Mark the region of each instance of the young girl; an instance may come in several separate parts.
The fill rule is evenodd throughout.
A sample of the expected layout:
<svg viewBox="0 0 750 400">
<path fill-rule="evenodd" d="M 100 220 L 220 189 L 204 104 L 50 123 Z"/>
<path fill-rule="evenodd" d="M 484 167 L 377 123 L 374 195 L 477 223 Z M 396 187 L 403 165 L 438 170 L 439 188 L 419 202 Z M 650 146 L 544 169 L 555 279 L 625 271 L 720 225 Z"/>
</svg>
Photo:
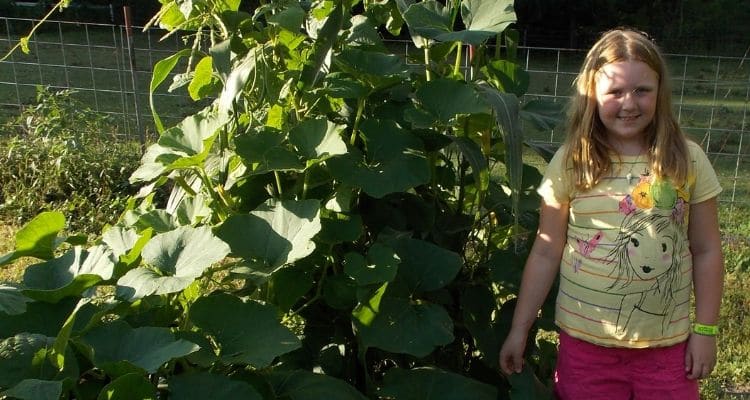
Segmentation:
<svg viewBox="0 0 750 400">
<path fill-rule="evenodd" d="M 560 399 L 615 400 L 642 399 L 699 399 L 697 380 L 710 375 L 716 360 L 716 328 L 722 292 L 723 270 L 716 198 L 721 189 L 713 169 L 700 147 L 686 139 L 673 116 L 667 68 L 658 48 L 644 34 L 627 28 L 606 32 L 589 51 L 576 82 L 577 91 L 571 102 L 568 139 L 551 161 L 539 191 L 542 202 L 538 234 L 527 261 L 510 332 L 500 352 L 500 367 L 505 374 L 521 372 L 527 335 L 556 277 L 560 276 L 555 319 L 560 329 L 560 344 L 555 376 L 555 393 Z M 696 303 L 691 322 L 691 293 Z"/>
</svg>

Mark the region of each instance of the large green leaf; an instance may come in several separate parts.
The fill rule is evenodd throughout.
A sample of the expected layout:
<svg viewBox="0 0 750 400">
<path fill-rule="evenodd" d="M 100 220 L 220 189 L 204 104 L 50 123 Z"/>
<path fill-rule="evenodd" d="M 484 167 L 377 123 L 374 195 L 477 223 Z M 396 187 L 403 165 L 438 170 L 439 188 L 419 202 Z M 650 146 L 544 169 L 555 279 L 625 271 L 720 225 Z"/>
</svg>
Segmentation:
<svg viewBox="0 0 750 400">
<path fill-rule="evenodd" d="M 311 240 L 321 229 L 319 209 L 320 205 L 318 201 L 312 199 L 301 201 L 271 201 L 260 206 L 249 214 L 242 215 L 236 214 L 229 217 L 217 230 L 217 235 L 229 244 L 233 254 L 250 261 L 257 260 L 261 261 L 270 272 L 308 256 L 315 250 L 315 243 Z"/>
<path fill-rule="evenodd" d="M 383 385 L 378 394 L 385 398 L 392 398 L 402 400 L 497 400 L 497 391 L 495 387 L 458 374 L 434 368 L 416 368 L 411 370 L 398 368 L 392 368 L 385 374 Z"/>
<path fill-rule="evenodd" d="M 344 266 L 345 273 L 355 279 L 358 285 L 363 286 L 378 283 L 388 282 L 394 279 L 398 270 L 399 258 L 392 248 L 375 242 L 368 251 L 366 257 L 356 252 L 350 252 L 345 255 Z"/>
<path fill-rule="evenodd" d="M 352 215 L 323 209 L 321 213 L 321 232 L 317 235 L 317 239 L 321 242 L 331 244 L 356 241 L 362 234 L 363 230 L 363 224 L 361 216 L 357 214 Z"/>
<path fill-rule="evenodd" d="M 267 127 L 260 131 L 240 136 L 235 139 L 236 149 L 237 154 L 241 156 L 252 174 L 261 174 L 273 171 L 303 171 L 304 165 L 286 141 L 286 135 L 272 128 Z"/>
<path fill-rule="evenodd" d="M 367 150 L 366 158 L 353 151 L 344 156 L 334 157 L 326 161 L 332 175 L 348 185 L 360 188 L 373 197 L 380 198 L 390 193 L 405 191 L 416 186 L 428 183 L 430 178 L 429 164 L 423 150 L 423 146 L 420 140 L 410 133 L 402 129 L 394 121 L 369 119 L 363 121 L 360 128 Z"/>
<path fill-rule="evenodd" d="M 459 254 L 431 243 L 422 240 L 403 237 L 387 241 L 386 244 L 394 249 L 400 261 L 397 279 L 405 282 L 410 292 L 415 293 L 440 289 L 450 283 L 458 273 L 463 264 L 462 260 Z"/>
<path fill-rule="evenodd" d="M 58 400 L 62 394 L 63 382 L 61 381 L 54 381 L 34 379 L 25 379 L 13 387 L 5 391 L 0 393 L 0 395 L 7 396 L 15 399 L 24 400 Z"/>
<path fill-rule="evenodd" d="M 159 399 L 156 388 L 144 375 L 137 373 L 130 373 L 121 376 L 108 383 L 100 392 L 96 400 L 154 400 Z"/>
<path fill-rule="evenodd" d="M 19 289 L 15 287 L 4 285 L 6 284 L 0 284 L 0 315 L 4 314 L 9 315 L 16 315 L 23 314 L 27 308 L 27 303 L 32 302 L 33 300 L 23 295 Z"/>
<path fill-rule="evenodd" d="M 469 114 L 487 112 L 489 111 L 486 103 L 482 102 L 473 86 L 463 82 L 447 79 L 437 79 L 427 83 L 416 91 L 415 97 L 422 107 L 422 108 L 437 118 L 441 122 L 446 124 L 461 114 Z"/>
<path fill-rule="evenodd" d="M 115 267 L 116 260 L 111 250 L 102 244 L 86 250 L 76 247 L 70 250 L 61 257 L 27 267 L 24 273 L 23 282 L 25 287 L 23 291 L 25 295 L 33 299 L 51 302 L 56 302 L 65 297 L 82 295 L 83 291 L 93 286 L 102 280 L 107 280 L 111 278 Z"/>
<path fill-rule="evenodd" d="M 376 87 L 395 81 L 394 79 L 382 79 L 385 77 L 403 79 L 408 76 L 409 69 L 402 57 L 394 54 L 350 48 L 342 51 L 338 54 L 335 60 L 340 67 L 345 71 L 356 77 L 368 81 L 372 86 Z"/>
<path fill-rule="evenodd" d="M 202 400 L 206 399 L 217 400 L 262 400 L 263 398 L 253 386 L 246 382 L 232 379 L 227 376 L 223 375 L 208 373 L 192 373 L 188 374 L 176 375 L 169 379 L 169 385 L 170 399 L 175 400 Z"/>
<path fill-rule="evenodd" d="M 359 46 L 364 48 L 368 48 L 380 51 L 387 51 L 386 47 L 383 42 L 382 37 L 379 35 L 378 28 L 369 18 L 363 15 L 357 15 L 352 17 L 350 21 L 352 26 L 349 30 L 350 34 L 347 38 L 347 43 L 351 46 Z"/>
<path fill-rule="evenodd" d="M 307 160 L 323 160 L 331 156 L 345 154 L 347 151 L 347 147 L 341 136 L 346 128 L 345 126 L 332 123 L 324 118 L 304 120 L 290 131 L 289 138 L 290 142 L 296 147 L 298 152 Z"/>
<path fill-rule="evenodd" d="M 62 213 L 54 211 L 52 212 L 42 212 L 35 217 L 16 233 L 15 238 L 15 249 L 10 253 L 0 256 L 0 266 L 7 264 L 21 257 L 34 257 L 44 259 L 49 259 L 54 257 L 54 251 L 60 242 L 58 239 L 57 234 L 65 228 L 65 219 Z"/>
<path fill-rule="evenodd" d="M 148 327 L 132 328 L 125 321 L 117 320 L 100 327 L 93 329 L 81 338 L 82 342 L 91 348 L 90 358 L 94 365 L 113 376 L 118 376 L 130 373 L 154 373 L 164 364 L 173 359 L 182 357 L 198 350 L 199 346 L 184 340 L 177 340 L 168 328 L 156 327 Z"/>
<path fill-rule="evenodd" d="M 423 38 L 430 39 L 434 39 L 441 35 L 452 32 L 450 10 L 445 7 L 440 3 L 434 0 L 428 0 L 412 4 L 403 0 L 398 0 L 398 5 L 404 20 L 409 27 L 409 31 L 416 46 L 421 48 L 425 42 Z"/>
<path fill-rule="evenodd" d="M 127 254 L 134 246 L 138 240 L 139 236 L 135 229 L 130 229 L 117 226 L 110 228 L 102 234 L 102 242 L 106 244 L 112 251 L 115 257 L 119 258 L 120 257 Z"/>
<path fill-rule="evenodd" d="M 43 335 L 27 333 L 21 333 L 0 341 L 0 388 L 7 388 L 12 387 L 24 380 L 30 379 L 53 380 L 63 379 L 67 377 L 78 377 L 78 366 L 73 362 L 74 358 L 70 353 L 69 362 L 66 362 L 65 369 L 61 372 L 47 362 L 47 356 L 53 345 L 54 338 L 48 337 Z M 33 382 L 27 382 L 20 389 L 26 390 L 33 386 Z"/>
<path fill-rule="evenodd" d="M 194 303 L 190 310 L 190 319 L 194 324 L 212 337 L 218 347 L 216 350 L 221 361 L 228 365 L 239 363 L 247 364 L 257 368 L 265 368 L 278 356 L 299 348 L 301 344 L 298 338 L 278 321 L 276 309 L 269 305 L 265 305 L 251 300 L 244 303 L 240 298 L 227 294 L 218 294 L 200 298 Z"/>
<path fill-rule="evenodd" d="M 26 312 L 21 314 L 9 315 L 0 312 L 0 338 L 10 337 L 22 333 L 33 333 L 53 337 L 57 335 L 60 328 L 70 314 L 75 308 L 78 298 L 71 297 L 62 300 L 56 303 L 38 302 L 26 303 Z"/>
<path fill-rule="evenodd" d="M 351 99 L 364 98 L 369 92 L 369 87 L 364 83 L 352 78 L 344 76 L 342 73 L 330 73 L 325 78 L 325 85 L 323 89 L 324 93 L 333 98 L 340 98 Z"/>
<path fill-rule="evenodd" d="M 374 317 L 371 321 L 359 319 L 355 316 L 354 321 L 363 344 L 368 347 L 374 347 L 391 352 L 408 354 L 418 357 L 423 357 L 429 354 L 438 346 L 446 345 L 454 340 L 453 331 L 453 321 L 444 308 L 438 305 L 423 302 L 416 304 L 404 298 L 388 297 L 387 293 L 381 298 Z M 370 305 L 371 311 L 376 309 Z"/>
<path fill-rule="evenodd" d="M 273 275 L 270 286 L 273 291 L 274 297 L 274 303 L 280 310 L 285 311 L 293 307 L 296 302 L 306 293 L 312 288 L 315 282 L 314 277 L 314 268 L 308 266 L 290 265 L 279 270 Z"/>
<path fill-rule="evenodd" d="M 200 166 L 207 156 L 213 142 L 217 135 L 219 130 L 227 121 L 226 115 L 216 112 L 211 106 L 199 112 L 187 117 L 177 125 L 162 132 L 156 144 L 149 146 L 142 158 L 140 167 L 130 176 L 131 183 L 148 182 L 172 170 Z"/>
<path fill-rule="evenodd" d="M 161 1 L 162 7 L 159 12 L 160 17 L 159 22 L 160 27 L 169 30 L 175 29 L 179 26 L 184 26 L 185 18 L 177 2 L 173 0 L 171 1 Z M 191 1 L 188 6 L 192 3 Z"/>
<path fill-rule="evenodd" d="M 285 7 L 268 16 L 267 20 L 269 24 L 281 27 L 292 32 L 297 32 L 301 29 L 305 16 L 305 12 L 298 2 L 289 2 L 285 4 Z"/>
<path fill-rule="evenodd" d="M 128 272 L 118 280 L 117 293 L 119 297 L 131 300 L 137 299 L 154 294 L 163 294 L 177 292 L 186 288 L 208 268 L 213 264 L 223 259 L 229 252 L 229 247 L 226 243 L 214 236 L 210 228 L 204 226 L 199 228 L 187 227 L 181 227 L 169 232 L 154 236 L 143 248 L 142 257 L 146 266 L 133 269 Z"/>
<path fill-rule="evenodd" d="M 482 67 L 482 71 L 489 81 L 497 88 L 506 93 L 512 93 L 520 97 L 526 94 L 529 85 L 530 75 L 522 66 L 514 62 L 506 60 L 494 60 Z"/>
<path fill-rule="evenodd" d="M 274 387 L 274 392 L 279 399 L 297 400 L 366 400 L 367 398 L 353 387 L 340 379 L 325 375 L 302 370 L 274 373 L 269 378 Z"/>
<path fill-rule="evenodd" d="M 149 99 L 150 107 L 154 120 L 155 126 L 160 133 L 164 131 L 164 128 L 160 118 L 156 110 L 155 97 L 154 95 L 157 89 L 165 79 L 166 79 L 182 57 L 190 56 L 191 52 L 191 49 L 183 49 L 161 60 L 154 64 L 149 90 Z"/>
<path fill-rule="evenodd" d="M 212 94 L 218 80 L 218 78 L 214 76 L 213 59 L 211 56 L 204 56 L 195 67 L 192 78 L 188 86 L 188 92 L 192 100 L 197 101 L 206 97 Z"/>
<path fill-rule="evenodd" d="M 516 22 L 516 17 L 513 5 L 515 0 L 463 0 L 461 3 L 461 12 L 463 21 L 467 29 L 462 31 L 446 33 L 436 36 L 435 39 L 441 41 L 459 41 L 470 44 L 478 45 L 489 38 L 501 33 L 511 24 Z"/>
<path fill-rule="evenodd" d="M 129 229 L 121 227 L 112 227 L 102 234 L 102 242 L 110 248 L 115 256 L 126 266 L 130 266 L 136 262 L 140 256 L 142 250 L 145 245 L 151 238 L 154 230 L 149 227 L 139 233 L 134 229 Z M 115 274 L 118 278 L 121 272 L 116 269 Z"/>
</svg>

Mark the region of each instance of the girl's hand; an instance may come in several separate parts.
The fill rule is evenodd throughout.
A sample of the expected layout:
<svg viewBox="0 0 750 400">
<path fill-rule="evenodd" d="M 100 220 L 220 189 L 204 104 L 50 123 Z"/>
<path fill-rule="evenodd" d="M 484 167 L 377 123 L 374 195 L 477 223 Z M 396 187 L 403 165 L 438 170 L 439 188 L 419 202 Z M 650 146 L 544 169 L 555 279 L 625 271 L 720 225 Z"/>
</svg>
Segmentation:
<svg viewBox="0 0 750 400">
<path fill-rule="evenodd" d="M 702 379 L 708 377 L 712 371 L 716 363 L 717 346 L 715 336 L 707 336 L 691 333 L 688 341 L 685 358 L 685 369 L 688 379 Z"/>
<path fill-rule="evenodd" d="M 523 356 L 526 344 L 528 333 L 520 329 L 511 329 L 511 330 L 500 351 L 499 360 L 501 371 L 507 375 L 521 372 L 523 368 L 524 358 Z"/>
</svg>

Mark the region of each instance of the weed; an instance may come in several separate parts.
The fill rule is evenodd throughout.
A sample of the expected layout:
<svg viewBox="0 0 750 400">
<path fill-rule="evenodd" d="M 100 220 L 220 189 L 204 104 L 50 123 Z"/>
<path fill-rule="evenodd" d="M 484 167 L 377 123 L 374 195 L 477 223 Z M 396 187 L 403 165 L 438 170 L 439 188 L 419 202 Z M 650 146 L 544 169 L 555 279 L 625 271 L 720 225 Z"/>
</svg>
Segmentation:
<svg viewBox="0 0 750 400">
<path fill-rule="evenodd" d="M 69 90 L 54 92 L 39 88 L 36 105 L 26 108 L 17 119 L 6 125 L 4 131 L 10 133 L 0 137 L 0 163 L 5 166 L 0 172 L 0 219 L 20 226 L 42 210 L 59 210 L 69 218 L 71 231 L 86 233 L 97 233 L 105 223 L 114 221 L 119 215 L 124 206 L 124 199 L 133 192 L 128 182 L 129 175 L 138 164 L 139 150 L 138 144 L 120 140 L 113 134 L 116 130 L 109 118 L 84 106 L 72 98 L 73 92 Z"/>
</svg>

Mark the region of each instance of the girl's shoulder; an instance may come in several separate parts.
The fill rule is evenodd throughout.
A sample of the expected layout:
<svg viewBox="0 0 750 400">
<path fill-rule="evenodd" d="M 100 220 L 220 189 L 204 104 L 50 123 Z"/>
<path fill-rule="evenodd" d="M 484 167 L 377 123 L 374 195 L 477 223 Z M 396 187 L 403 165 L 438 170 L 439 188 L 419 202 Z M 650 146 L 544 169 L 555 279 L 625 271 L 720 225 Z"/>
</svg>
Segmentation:
<svg viewBox="0 0 750 400">
<path fill-rule="evenodd" d="M 687 139 L 688 161 L 691 163 L 701 163 L 705 161 L 708 161 L 706 153 L 702 146 L 697 143 L 693 140 Z"/>
</svg>

